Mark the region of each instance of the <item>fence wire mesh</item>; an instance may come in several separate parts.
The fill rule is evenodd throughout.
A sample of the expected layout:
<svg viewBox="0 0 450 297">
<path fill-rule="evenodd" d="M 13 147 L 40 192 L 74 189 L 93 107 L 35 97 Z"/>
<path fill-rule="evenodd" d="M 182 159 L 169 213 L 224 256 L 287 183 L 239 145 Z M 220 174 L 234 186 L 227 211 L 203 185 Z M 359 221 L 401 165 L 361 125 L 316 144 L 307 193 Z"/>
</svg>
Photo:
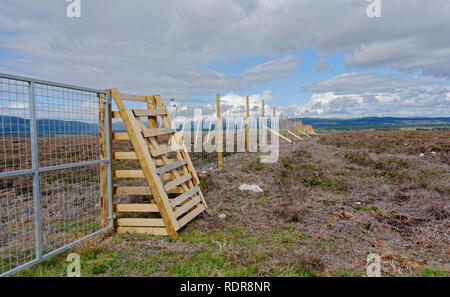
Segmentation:
<svg viewBox="0 0 450 297">
<path fill-rule="evenodd" d="M 101 221 L 102 195 L 100 187 L 100 165 L 109 162 L 102 157 L 101 152 L 98 91 L 0 74 L 0 260 L 0 276 L 16 272 L 52 255 L 91 235 L 102 231 Z"/>
</svg>

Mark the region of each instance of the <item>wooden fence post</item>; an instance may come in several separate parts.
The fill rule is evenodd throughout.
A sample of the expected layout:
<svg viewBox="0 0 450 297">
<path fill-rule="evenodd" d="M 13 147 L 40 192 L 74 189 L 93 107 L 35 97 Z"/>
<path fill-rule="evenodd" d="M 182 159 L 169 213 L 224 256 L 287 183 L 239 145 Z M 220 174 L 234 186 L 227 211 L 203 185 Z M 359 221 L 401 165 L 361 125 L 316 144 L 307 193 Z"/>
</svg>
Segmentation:
<svg viewBox="0 0 450 297">
<path fill-rule="evenodd" d="M 264 100 L 262 100 L 262 117 L 265 117 L 265 107 Z"/>
<path fill-rule="evenodd" d="M 107 179 L 107 164 L 103 163 L 100 166 L 100 177 L 101 213 L 101 228 L 105 228 L 108 224 L 108 202 Z M 106 159 L 107 154 L 106 141 L 106 137 L 110 137 L 105 132 L 106 118 L 106 114 L 105 101 L 105 94 L 98 94 L 99 104 L 99 123 L 100 145 L 100 159 Z"/>
<path fill-rule="evenodd" d="M 250 109 L 249 100 L 249 96 L 246 96 L 246 148 L 247 152 L 250 152 Z"/>
<path fill-rule="evenodd" d="M 220 100 L 220 94 L 216 94 L 217 102 L 217 136 L 218 162 L 218 166 L 219 170 L 223 170 L 223 137 L 221 113 Z"/>
<path fill-rule="evenodd" d="M 281 112 L 280 117 L 280 134 L 283 135 L 283 112 Z"/>
</svg>

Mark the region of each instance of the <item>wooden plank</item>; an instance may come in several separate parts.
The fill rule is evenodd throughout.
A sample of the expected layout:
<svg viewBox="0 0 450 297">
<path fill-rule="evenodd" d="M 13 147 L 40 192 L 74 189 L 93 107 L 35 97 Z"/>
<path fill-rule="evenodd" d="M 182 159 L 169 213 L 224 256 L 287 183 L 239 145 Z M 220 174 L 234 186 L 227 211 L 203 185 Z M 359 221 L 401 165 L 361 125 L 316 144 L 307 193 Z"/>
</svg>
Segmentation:
<svg viewBox="0 0 450 297">
<path fill-rule="evenodd" d="M 141 130 L 134 116 L 133 112 L 126 110 L 117 89 L 111 89 L 111 93 L 117 105 L 128 132 L 129 132 L 130 138 L 143 171 L 149 186 L 152 190 L 153 197 L 159 206 L 161 216 L 165 224 L 167 232 L 172 239 L 176 239 L 178 236 L 177 230 L 179 229 L 178 222 L 174 216 L 170 206 L 169 199 L 165 191 L 164 186 L 158 175 L 156 173 L 156 167 L 152 159 L 148 149 L 148 144 L 142 135 Z"/>
<path fill-rule="evenodd" d="M 167 191 L 168 191 L 184 183 L 192 178 L 191 174 L 186 174 L 164 185 L 164 189 Z"/>
<path fill-rule="evenodd" d="M 117 195 L 153 195 L 148 187 L 117 187 L 114 189 L 114 193 Z"/>
<path fill-rule="evenodd" d="M 126 132 L 116 132 L 114 133 L 113 134 L 113 140 L 128 140 L 130 139 L 128 133 Z"/>
<path fill-rule="evenodd" d="M 162 146 L 158 148 L 151 151 L 151 155 L 155 157 L 156 157 L 167 154 L 173 152 L 178 151 L 182 148 L 179 145 L 174 143 L 174 144 L 167 146 Z"/>
<path fill-rule="evenodd" d="M 145 204 L 115 204 L 115 212 L 123 213 L 124 212 L 148 213 L 159 213 L 159 210 L 157 204 L 152 204 L 149 203 Z"/>
<path fill-rule="evenodd" d="M 172 163 L 169 164 L 161 167 L 156 170 L 156 173 L 159 174 L 165 173 L 173 170 L 183 166 L 187 163 L 186 162 L 185 160 L 179 160 L 179 161 Z"/>
<path fill-rule="evenodd" d="M 167 229 L 163 228 L 141 227 L 117 227 L 116 230 L 119 233 L 132 233 L 147 234 L 151 235 L 164 236 L 168 235 Z"/>
<path fill-rule="evenodd" d="M 179 228 L 181 228 L 189 222 L 198 215 L 205 210 L 205 206 L 201 204 L 198 206 L 193 210 L 189 213 L 182 217 L 178 222 Z"/>
<path fill-rule="evenodd" d="M 289 139 L 281 135 L 281 134 L 274 130 L 268 127 L 264 126 L 264 128 L 268 130 L 270 132 L 278 136 L 284 140 L 290 143 L 291 143 L 293 142 Z"/>
<path fill-rule="evenodd" d="M 162 219 L 154 218 L 119 218 L 115 221 L 117 226 L 124 227 L 165 227 Z"/>
<path fill-rule="evenodd" d="M 150 117 L 163 116 L 167 115 L 167 110 L 164 108 L 160 109 L 134 109 L 133 112 L 136 117 Z"/>
<path fill-rule="evenodd" d="M 142 170 L 116 170 L 112 173 L 114 174 L 114 178 L 145 178 L 144 173 Z M 173 179 L 173 175 L 170 173 L 164 173 L 159 175 L 162 180 L 166 180 Z"/>
<path fill-rule="evenodd" d="M 133 101 L 142 102 L 146 102 L 146 96 L 135 95 L 133 94 L 120 93 L 120 96 L 121 100 Z"/>
<path fill-rule="evenodd" d="M 299 139 L 300 140 L 304 140 L 302 138 L 293 133 L 289 131 L 289 134 Z"/>
<path fill-rule="evenodd" d="M 137 160 L 137 156 L 135 152 L 114 152 L 113 155 L 113 159 L 118 160 Z"/>
<path fill-rule="evenodd" d="M 143 170 L 114 170 L 113 173 L 114 178 L 144 178 L 144 175 Z"/>
<path fill-rule="evenodd" d="M 143 136 L 146 137 L 153 137 L 170 134 L 170 133 L 174 133 L 178 132 L 174 129 L 158 128 L 147 128 L 143 130 Z"/>
<path fill-rule="evenodd" d="M 196 196 L 186 203 L 178 208 L 174 211 L 174 214 L 176 218 L 180 217 L 181 215 L 188 211 L 192 208 L 196 206 L 201 200 L 199 196 Z"/>
<path fill-rule="evenodd" d="M 148 187 L 115 187 L 114 192 L 115 195 L 153 195 Z M 167 192 L 170 194 L 182 194 L 186 192 L 183 188 L 182 188 L 177 187 Z"/>
<path fill-rule="evenodd" d="M 174 199 L 170 202 L 171 206 L 174 207 L 181 204 L 182 203 L 200 191 L 199 186 L 196 186 L 196 187 L 188 192 L 186 192 L 181 195 L 180 195 Z"/>
<path fill-rule="evenodd" d="M 118 111 L 112 111 L 112 118 L 121 118 L 120 112 Z"/>
</svg>

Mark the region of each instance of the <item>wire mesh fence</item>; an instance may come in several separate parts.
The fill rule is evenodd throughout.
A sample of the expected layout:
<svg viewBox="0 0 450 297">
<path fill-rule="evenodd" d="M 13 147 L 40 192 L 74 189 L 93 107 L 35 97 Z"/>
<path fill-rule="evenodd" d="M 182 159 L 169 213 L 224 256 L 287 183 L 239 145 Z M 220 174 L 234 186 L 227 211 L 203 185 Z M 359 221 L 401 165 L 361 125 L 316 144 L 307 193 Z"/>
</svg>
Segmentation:
<svg viewBox="0 0 450 297">
<path fill-rule="evenodd" d="M 99 112 L 101 104 L 110 103 L 99 101 L 99 94 L 107 94 L 100 91 L 8 75 L 0 73 L 0 275 L 10 275 L 51 256 L 86 238 L 105 231 L 111 226 L 101 226 L 102 199 L 100 166 L 111 162 L 101 152 Z"/>
</svg>

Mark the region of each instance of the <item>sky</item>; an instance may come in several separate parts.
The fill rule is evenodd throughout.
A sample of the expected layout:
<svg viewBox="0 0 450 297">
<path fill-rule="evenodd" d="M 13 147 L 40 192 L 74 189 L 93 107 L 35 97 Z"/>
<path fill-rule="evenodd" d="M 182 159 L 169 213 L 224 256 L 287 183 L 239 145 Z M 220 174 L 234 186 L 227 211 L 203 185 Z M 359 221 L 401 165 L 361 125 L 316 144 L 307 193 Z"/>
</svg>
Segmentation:
<svg viewBox="0 0 450 297">
<path fill-rule="evenodd" d="M 65 0 L 1 0 L 0 5 L 0 72 L 26 76 L 95 88 L 117 88 L 124 93 L 147 94 L 161 94 L 164 99 L 173 98 L 182 105 L 214 105 L 216 93 L 220 93 L 225 104 L 245 105 L 245 96 L 250 96 L 253 109 L 264 99 L 268 106 L 276 106 L 278 111 L 289 116 L 335 118 L 353 118 L 370 116 L 433 117 L 450 116 L 450 0 L 380 0 L 381 17 L 368 18 L 367 12 L 368 0 L 177 0 L 126 0 L 81 0 L 81 18 L 69 18 L 66 14 L 67 6 L 71 4 Z"/>
</svg>

